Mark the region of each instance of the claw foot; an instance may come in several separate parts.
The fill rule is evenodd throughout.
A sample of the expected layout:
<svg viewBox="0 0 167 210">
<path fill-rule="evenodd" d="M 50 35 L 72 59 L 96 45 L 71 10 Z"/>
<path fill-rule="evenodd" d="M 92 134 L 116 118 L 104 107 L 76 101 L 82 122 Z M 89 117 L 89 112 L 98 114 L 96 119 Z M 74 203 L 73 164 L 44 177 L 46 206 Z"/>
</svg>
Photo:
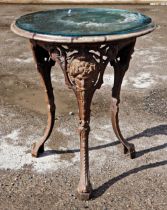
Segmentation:
<svg viewBox="0 0 167 210">
<path fill-rule="evenodd" d="M 135 148 L 134 144 L 130 144 L 129 147 L 129 148 L 125 146 L 124 147 L 124 154 L 128 154 L 127 153 L 129 154 L 131 159 L 134 159 L 136 156 Z"/>
<path fill-rule="evenodd" d="M 92 187 L 90 183 L 89 183 L 87 187 L 82 187 L 78 186 L 77 192 L 77 196 L 79 200 L 85 200 L 85 201 L 90 199 L 92 195 Z"/>
<path fill-rule="evenodd" d="M 44 145 L 39 146 L 35 143 L 33 143 L 32 148 L 32 149 L 31 153 L 33 157 L 40 157 L 38 156 L 44 152 Z"/>
<path fill-rule="evenodd" d="M 77 192 L 77 196 L 79 200 L 86 201 L 90 199 L 92 194 L 91 192 Z"/>
</svg>

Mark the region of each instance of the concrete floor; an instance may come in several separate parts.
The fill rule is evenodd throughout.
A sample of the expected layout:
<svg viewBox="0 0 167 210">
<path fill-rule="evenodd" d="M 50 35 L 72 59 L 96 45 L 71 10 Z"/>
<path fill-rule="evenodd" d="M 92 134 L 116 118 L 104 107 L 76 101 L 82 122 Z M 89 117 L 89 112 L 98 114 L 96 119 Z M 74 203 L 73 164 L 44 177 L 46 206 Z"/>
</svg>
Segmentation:
<svg viewBox="0 0 167 210">
<path fill-rule="evenodd" d="M 10 32 L 10 24 L 16 17 L 33 11 L 56 8 L 59 6 L 35 5 L 0 5 L 0 122 L 0 210 L 46 209 L 61 210 L 93 209 L 106 210 L 167 210 L 167 114 L 167 76 L 166 72 L 167 64 L 167 41 L 166 6 L 112 6 L 116 8 L 122 8 L 141 12 L 152 17 L 158 26 L 156 31 L 148 35 L 138 38 L 129 70 L 126 75 L 122 86 L 120 112 L 120 123 L 122 131 L 125 137 L 135 144 L 137 152 L 137 158 L 133 160 L 123 154 L 120 146 L 111 128 L 110 117 L 110 98 L 113 79 L 113 71 L 112 67 L 107 67 L 104 77 L 104 84 L 101 89 L 97 91 L 93 99 L 90 140 L 90 171 L 94 192 L 94 196 L 90 201 L 84 202 L 78 200 L 74 194 L 79 180 L 79 138 L 77 130 L 78 122 L 76 99 L 73 92 L 65 87 L 62 72 L 58 66 L 54 67 L 52 73 L 53 86 L 55 91 L 57 109 L 55 129 L 46 145 L 46 151 L 43 156 L 37 159 L 31 157 L 30 152 L 31 144 L 42 136 L 47 121 L 43 90 L 40 85 L 39 76 L 36 71 L 28 41 Z M 69 115 L 71 111 L 75 115 Z"/>
</svg>

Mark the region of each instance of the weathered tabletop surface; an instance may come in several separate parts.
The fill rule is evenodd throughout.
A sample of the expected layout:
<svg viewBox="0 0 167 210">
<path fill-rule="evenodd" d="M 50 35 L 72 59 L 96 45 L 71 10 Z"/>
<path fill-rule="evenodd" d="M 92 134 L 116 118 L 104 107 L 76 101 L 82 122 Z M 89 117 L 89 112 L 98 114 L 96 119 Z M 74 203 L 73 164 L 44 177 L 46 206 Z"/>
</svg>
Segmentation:
<svg viewBox="0 0 167 210">
<path fill-rule="evenodd" d="M 33 145 L 32 151 L 32 155 L 36 157 L 40 155 L 44 150 L 44 144 L 51 134 L 54 125 L 55 117 L 55 110 L 54 97 L 50 74 L 52 66 L 58 63 L 62 69 L 65 77 L 65 82 L 74 92 L 77 98 L 79 109 L 79 122 L 80 144 L 80 181 L 78 187 L 78 193 L 80 198 L 86 200 L 90 198 L 92 191 L 89 174 L 89 165 L 88 138 L 90 130 L 90 108 L 93 95 L 96 89 L 100 88 L 103 82 L 103 75 L 107 65 L 110 64 L 114 69 L 114 82 L 112 90 L 111 105 L 111 120 L 114 131 L 117 137 L 123 145 L 124 153 L 129 153 L 131 158 L 135 158 L 135 148 L 133 144 L 126 141 L 121 133 L 119 126 L 118 114 L 119 110 L 121 84 L 126 71 L 127 71 L 134 48 L 137 37 L 147 34 L 155 29 L 155 25 L 150 18 L 142 14 L 125 10 L 88 8 L 79 8 L 75 9 L 63 9 L 44 11 L 28 14 L 21 17 L 12 23 L 11 28 L 13 32 L 30 40 L 35 61 L 37 65 L 37 69 L 41 75 L 44 85 L 47 98 L 48 108 L 48 123 L 43 137 L 38 142 Z"/>
<path fill-rule="evenodd" d="M 155 26 L 150 17 L 149 17 L 137 12 L 133 12 L 125 10 L 111 9 L 103 9 L 95 8 L 97 9 L 83 8 L 77 8 L 73 9 L 61 9 L 45 11 L 42 11 L 25 15 L 16 20 L 12 25 L 12 30 L 19 35 L 32 39 L 47 41 L 66 42 L 83 42 L 108 41 L 122 39 L 126 38 L 135 37 L 145 34 L 152 31 Z"/>
</svg>

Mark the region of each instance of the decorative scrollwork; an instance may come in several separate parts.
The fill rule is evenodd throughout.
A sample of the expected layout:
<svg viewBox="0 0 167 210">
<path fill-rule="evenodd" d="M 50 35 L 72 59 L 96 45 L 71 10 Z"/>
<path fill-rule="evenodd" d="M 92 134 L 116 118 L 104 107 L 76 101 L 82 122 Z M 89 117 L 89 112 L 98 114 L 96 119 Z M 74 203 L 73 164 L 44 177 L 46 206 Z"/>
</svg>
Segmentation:
<svg viewBox="0 0 167 210">
<path fill-rule="evenodd" d="M 68 65 L 67 68 L 68 75 L 72 83 L 76 85 L 77 87 L 77 88 L 81 89 L 81 90 L 86 88 L 88 89 L 93 86 L 96 82 L 98 77 L 99 71 L 97 64 L 97 63 L 93 57 L 89 56 L 79 56 L 75 57 L 74 57 Z M 84 80 L 84 85 L 83 83 Z"/>
<path fill-rule="evenodd" d="M 77 44 L 63 44 L 65 45 L 54 43 L 47 43 L 39 41 L 38 40 L 38 44 L 47 50 L 50 56 L 51 60 L 52 60 L 59 64 L 64 73 L 65 79 L 65 83 L 71 88 L 75 91 L 76 89 L 80 90 L 92 88 L 96 89 L 101 87 L 103 80 L 103 75 L 106 67 L 109 62 L 115 69 L 120 68 L 128 68 L 129 60 L 129 54 L 125 53 L 130 51 L 127 48 L 128 43 L 132 44 L 132 40 L 127 40 L 127 41 L 116 43 L 113 42 L 97 44 L 94 43 L 90 44 L 83 44 L 85 43 Z"/>
<path fill-rule="evenodd" d="M 88 60 L 85 59 L 85 57 L 81 57 L 77 58 L 77 57 L 72 60 L 72 61 L 68 66 L 68 70 L 67 70 L 70 76 L 74 78 L 76 78 L 80 80 L 82 79 L 86 79 L 91 76 L 93 76 L 95 71 L 96 71 L 96 64 L 95 60 L 91 58 Z"/>
</svg>

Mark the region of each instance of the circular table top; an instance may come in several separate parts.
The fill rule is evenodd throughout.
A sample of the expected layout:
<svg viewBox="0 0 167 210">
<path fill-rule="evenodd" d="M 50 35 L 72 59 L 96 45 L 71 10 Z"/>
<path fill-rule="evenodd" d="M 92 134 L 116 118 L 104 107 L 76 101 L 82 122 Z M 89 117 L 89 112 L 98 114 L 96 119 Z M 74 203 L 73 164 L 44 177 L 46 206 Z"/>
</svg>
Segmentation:
<svg viewBox="0 0 167 210">
<path fill-rule="evenodd" d="M 152 21 L 151 18 L 140 13 L 136 12 L 132 12 L 127 10 L 123 10 L 102 8 L 75 8 L 73 9 L 58 9 L 54 10 L 42 11 L 32 13 L 22 16 L 12 23 L 11 28 L 16 34 L 32 39 L 41 40 L 51 42 L 69 42 L 95 42 L 116 40 L 140 36 L 150 32 L 155 29 L 155 25 Z"/>
</svg>

